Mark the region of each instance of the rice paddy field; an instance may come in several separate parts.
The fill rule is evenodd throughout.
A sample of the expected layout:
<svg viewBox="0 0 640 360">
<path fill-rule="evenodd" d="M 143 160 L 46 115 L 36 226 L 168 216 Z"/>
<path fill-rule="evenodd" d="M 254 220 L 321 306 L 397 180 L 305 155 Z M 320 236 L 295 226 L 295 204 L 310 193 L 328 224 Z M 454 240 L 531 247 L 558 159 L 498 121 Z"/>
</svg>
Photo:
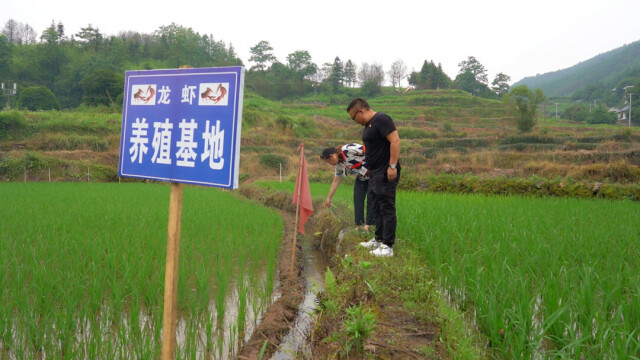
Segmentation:
<svg viewBox="0 0 640 360">
<path fill-rule="evenodd" d="M 170 188 L 163 184 L 3 183 L 0 187 L 0 300 L 0 359 L 146 359 L 159 358 L 161 339 L 169 198 Z M 208 358 L 221 359 L 232 357 L 238 346 L 255 325 L 261 311 L 272 301 L 279 244 L 283 229 L 282 221 L 278 213 L 255 203 L 239 199 L 231 193 L 211 188 L 184 187 L 177 301 L 178 319 L 176 359 Z"/>
<path fill-rule="evenodd" d="M 599 201 L 575 199 L 450 195 L 423 193 L 398 193 L 399 243 L 411 242 L 435 270 L 445 294 L 461 309 L 471 314 L 470 318 L 485 337 L 490 350 L 498 358 L 521 359 L 640 359 L 640 214 L 640 206 L 632 201 Z"/>
</svg>

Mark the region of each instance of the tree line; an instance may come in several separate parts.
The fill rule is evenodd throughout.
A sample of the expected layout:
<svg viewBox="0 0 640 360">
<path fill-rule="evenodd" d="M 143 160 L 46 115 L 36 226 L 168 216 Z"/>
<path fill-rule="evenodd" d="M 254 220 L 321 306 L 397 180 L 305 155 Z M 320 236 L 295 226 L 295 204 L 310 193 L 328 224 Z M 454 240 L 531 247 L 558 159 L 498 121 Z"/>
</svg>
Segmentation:
<svg viewBox="0 0 640 360">
<path fill-rule="evenodd" d="M 196 67 L 242 65 L 233 47 L 215 39 L 212 35 L 202 35 L 192 30 L 175 24 L 162 26 L 151 34 L 147 34 L 130 31 L 108 36 L 100 32 L 99 28 L 88 25 L 75 34 L 67 34 L 63 24 L 54 22 L 37 37 L 31 26 L 10 19 L 5 25 L 0 36 L 0 80 L 7 86 L 18 83 L 18 98 L 22 89 L 37 87 L 41 94 L 52 93 L 62 108 L 73 108 L 83 104 L 92 106 L 117 103 L 123 92 L 125 70 L 175 68 L 187 64 Z"/>
<path fill-rule="evenodd" d="M 82 105 L 105 105 L 122 103 L 124 70 L 143 69 L 176 68 L 182 65 L 202 67 L 244 65 L 232 45 L 216 39 L 210 34 L 201 34 L 191 29 L 173 23 L 159 28 L 151 34 L 128 31 L 113 35 L 106 35 L 90 24 L 74 34 L 68 34 L 63 23 L 54 21 L 38 36 L 30 25 L 11 19 L 5 23 L 0 36 L 0 79 L 8 88 L 14 83 L 19 84 L 18 95 L 22 95 L 22 89 L 33 87 L 28 93 L 40 100 L 22 103 L 49 104 L 43 99 L 49 99 L 52 108 L 72 108 Z M 426 59 L 421 70 L 409 73 L 402 60 L 395 61 L 387 72 L 379 63 L 354 64 L 350 59 L 344 62 L 337 55 L 332 63 L 315 64 L 307 50 L 299 50 L 289 54 L 283 63 L 276 58 L 268 41 L 264 40 L 250 48 L 252 66 L 248 69 L 245 86 L 264 97 L 277 100 L 304 96 L 316 92 L 336 95 L 356 88 L 357 95 L 374 96 L 380 93 L 386 80 L 399 91 L 403 80 L 407 80 L 412 89 L 461 89 L 482 97 L 499 97 L 509 89 L 509 76 L 499 73 L 489 87 L 485 67 L 473 55 L 460 63 L 460 72 L 453 81 L 439 66 Z M 7 102 L 6 96 L 0 100 Z"/>
</svg>

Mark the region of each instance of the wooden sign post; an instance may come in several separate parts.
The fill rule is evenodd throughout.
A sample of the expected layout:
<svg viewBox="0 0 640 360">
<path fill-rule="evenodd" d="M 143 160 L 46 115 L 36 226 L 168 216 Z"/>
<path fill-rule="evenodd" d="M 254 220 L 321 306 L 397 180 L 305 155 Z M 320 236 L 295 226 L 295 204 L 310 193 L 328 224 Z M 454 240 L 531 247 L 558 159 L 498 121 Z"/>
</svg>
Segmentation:
<svg viewBox="0 0 640 360">
<path fill-rule="evenodd" d="M 176 308 L 179 254 L 179 248 L 181 224 L 181 217 L 183 197 L 183 184 L 172 182 L 171 188 L 169 212 L 168 233 L 166 263 L 163 326 L 162 360 L 172 360 L 175 358 L 176 336 Z"/>
<path fill-rule="evenodd" d="M 161 360 L 171 360 L 175 359 L 176 343 L 176 310 L 180 233 L 184 183 L 232 189 L 237 189 L 239 182 L 239 166 L 245 68 L 236 66 L 232 67 L 193 68 L 186 66 L 177 69 L 136 70 L 126 71 L 122 126 L 118 176 L 171 182 L 165 277 Z"/>
</svg>

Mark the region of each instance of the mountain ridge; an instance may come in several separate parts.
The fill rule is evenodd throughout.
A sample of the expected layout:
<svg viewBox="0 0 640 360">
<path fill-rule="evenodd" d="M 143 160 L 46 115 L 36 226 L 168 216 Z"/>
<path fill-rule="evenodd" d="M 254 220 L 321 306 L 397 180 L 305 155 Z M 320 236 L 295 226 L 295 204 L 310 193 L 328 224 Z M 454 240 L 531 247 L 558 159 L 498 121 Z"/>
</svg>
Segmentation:
<svg viewBox="0 0 640 360">
<path fill-rule="evenodd" d="M 600 82 L 613 86 L 624 77 L 629 70 L 633 68 L 640 68 L 640 40 L 638 40 L 609 51 L 602 53 L 568 68 L 533 76 L 526 77 L 513 84 L 512 87 L 521 85 L 525 85 L 531 88 L 540 88 L 549 96 L 558 96 L 569 95 L 583 86 L 591 83 Z"/>
</svg>

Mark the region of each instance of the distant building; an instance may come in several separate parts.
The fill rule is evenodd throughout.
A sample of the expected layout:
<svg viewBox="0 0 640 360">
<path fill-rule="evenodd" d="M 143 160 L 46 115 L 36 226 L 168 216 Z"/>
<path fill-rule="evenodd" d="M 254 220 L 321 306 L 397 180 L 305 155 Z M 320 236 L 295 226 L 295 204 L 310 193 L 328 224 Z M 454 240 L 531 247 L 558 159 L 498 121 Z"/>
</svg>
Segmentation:
<svg viewBox="0 0 640 360">
<path fill-rule="evenodd" d="M 629 105 L 623 106 L 625 107 L 615 109 L 616 112 L 618 116 L 618 122 L 627 120 L 626 115 L 629 109 Z"/>
</svg>

